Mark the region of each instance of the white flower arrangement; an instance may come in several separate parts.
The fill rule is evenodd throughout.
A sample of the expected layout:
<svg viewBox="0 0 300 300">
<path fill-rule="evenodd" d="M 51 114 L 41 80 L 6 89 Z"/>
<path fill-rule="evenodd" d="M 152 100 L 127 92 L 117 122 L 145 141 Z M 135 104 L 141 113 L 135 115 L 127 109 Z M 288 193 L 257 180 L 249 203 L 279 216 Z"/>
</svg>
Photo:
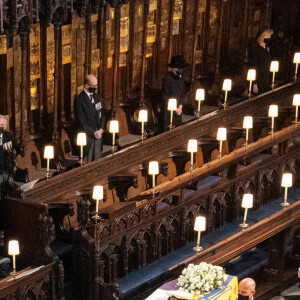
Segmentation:
<svg viewBox="0 0 300 300">
<path fill-rule="evenodd" d="M 225 281 L 227 277 L 223 268 L 219 266 L 215 266 L 203 262 L 198 265 L 190 264 L 189 263 L 188 267 L 183 270 L 182 273 L 178 279 L 178 283 L 177 284 L 180 288 L 180 290 L 196 295 L 201 295 L 209 292 L 213 290 L 221 287 Z"/>
</svg>

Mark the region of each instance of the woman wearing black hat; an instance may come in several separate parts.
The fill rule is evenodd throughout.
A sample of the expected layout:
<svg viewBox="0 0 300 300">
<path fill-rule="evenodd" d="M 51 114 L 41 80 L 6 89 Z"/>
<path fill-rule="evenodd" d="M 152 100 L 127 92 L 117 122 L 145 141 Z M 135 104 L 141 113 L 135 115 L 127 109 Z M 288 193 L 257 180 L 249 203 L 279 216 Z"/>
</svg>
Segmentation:
<svg viewBox="0 0 300 300">
<path fill-rule="evenodd" d="M 163 107 L 164 111 L 164 131 L 167 131 L 169 129 L 170 119 L 170 113 L 167 109 L 168 101 L 171 98 L 175 98 L 177 101 L 177 110 L 173 112 L 173 126 L 177 127 L 182 124 L 182 107 L 185 101 L 185 95 L 186 93 L 184 80 L 182 74 L 182 69 L 183 69 L 189 66 L 182 55 L 177 55 L 172 57 L 170 65 L 168 63 L 169 70 L 163 79 L 162 86 Z"/>
</svg>

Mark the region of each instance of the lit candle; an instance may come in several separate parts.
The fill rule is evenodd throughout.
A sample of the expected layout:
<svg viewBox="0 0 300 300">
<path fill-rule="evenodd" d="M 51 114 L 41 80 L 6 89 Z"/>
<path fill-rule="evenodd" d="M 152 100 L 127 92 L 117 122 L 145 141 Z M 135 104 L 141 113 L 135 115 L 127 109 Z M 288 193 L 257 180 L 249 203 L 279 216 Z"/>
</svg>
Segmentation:
<svg viewBox="0 0 300 300">
<path fill-rule="evenodd" d="M 80 163 L 82 167 L 83 161 L 83 146 L 86 146 L 87 144 L 87 140 L 86 133 L 82 132 L 80 132 L 79 134 L 78 132 L 77 139 L 77 145 L 80 146 Z"/>
<path fill-rule="evenodd" d="M 191 168 L 190 170 L 192 174 L 193 166 L 194 162 L 193 161 L 193 153 L 196 153 L 197 151 L 198 146 L 197 144 L 197 140 L 193 139 L 190 139 L 188 142 L 188 146 L 187 151 L 191 153 Z"/>
<path fill-rule="evenodd" d="M 272 61 L 270 67 L 270 72 L 274 73 L 273 74 L 272 83 L 272 90 L 273 92 L 275 81 L 275 73 L 278 72 L 279 68 L 279 62 L 277 61 Z"/>
<path fill-rule="evenodd" d="M 204 101 L 205 99 L 205 93 L 204 89 L 197 89 L 196 92 L 195 100 L 198 101 L 198 108 L 197 115 L 199 119 L 200 116 L 200 109 L 201 101 Z"/>
<path fill-rule="evenodd" d="M 284 173 L 282 177 L 281 186 L 285 188 L 284 202 L 280 204 L 285 207 L 291 205 L 287 202 L 287 198 L 288 188 L 291 187 L 292 187 L 292 174 L 290 173 Z"/>
<path fill-rule="evenodd" d="M 140 110 L 139 113 L 138 118 L 138 122 L 141 122 L 141 137 L 142 141 L 143 141 L 145 137 L 144 132 L 144 123 L 148 121 L 148 114 L 147 110 Z"/>
<path fill-rule="evenodd" d="M 232 82 L 231 79 L 225 79 L 223 83 L 222 90 L 225 91 L 225 98 L 223 106 L 224 106 L 224 110 L 227 106 L 227 95 L 228 91 L 231 91 Z"/>
<path fill-rule="evenodd" d="M 298 52 L 294 54 L 294 58 L 293 61 L 296 65 L 295 70 L 295 80 L 297 80 L 297 77 L 298 65 L 300 62 L 300 52 Z"/>
<path fill-rule="evenodd" d="M 244 119 L 243 124 L 243 128 L 246 129 L 246 140 L 245 147 L 247 150 L 248 145 L 249 131 L 249 129 L 253 128 L 253 120 L 252 116 L 245 116 Z"/>
<path fill-rule="evenodd" d="M 251 96 L 252 85 L 252 81 L 255 81 L 256 79 L 256 70 L 254 69 L 249 69 L 248 72 L 247 76 L 247 80 L 250 82 L 249 85 L 249 100 Z"/>
<path fill-rule="evenodd" d="M 20 254 L 19 245 L 18 241 L 16 240 L 10 240 L 8 246 L 8 254 L 12 256 L 13 256 L 13 272 L 10 274 L 14 276 L 17 274 L 16 269 L 16 260 L 15 256 Z"/>
<path fill-rule="evenodd" d="M 244 194 L 243 196 L 242 203 L 242 207 L 245 208 L 244 216 L 242 225 L 241 223 L 240 226 L 240 227 L 245 228 L 249 226 L 250 225 L 246 224 L 246 221 L 248 209 L 253 207 L 253 195 L 251 194 Z"/>
<path fill-rule="evenodd" d="M 220 141 L 219 156 L 219 160 L 221 159 L 222 155 L 222 142 L 226 140 L 227 138 L 227 129 L 225 128 L 220 127 L 219 129 L 218 127 L 217 136 L 217 140 Z"/>
<path fill-rule="evenodd" d="M 295 118 L 295 122 L 297 126 L 298 118 L 298 107 L 300 104 L 300 94 L 295 94 L 293 98 L 293 106 L 296 106 Z"/>
<path fill-rule="evenodd" d="M 114 153 L 116 149 L 115 144 L 115 134 L 119 132 L 119 124 L 118 120 L 111 120 L 109 128 L 109 132 L 113 134 L 112 151 Z"/>
<path fill-rule="evenodd" d="M 149 162 L 149 167 L 148 171 L 149 175 L 152 175 L 152 180 L 153 194 L 155 194 L 155 175 L 158 175 L 159 173 L 159 166 L 157 161 L 153 161 Z"/>
<path fill-rule="evenodd" d="M 273 139 L 274 133 L 274 118 L 277 117 L 278 117 L 278 105 L 270 105 L 269 107 L 269 111 L 268 116 L 272 118 L 271 132 L 271 136 Z"/>
<path fill-rule="evenodd" d="M 94 185 L 92 197 L 96 202 L 96 213 L 94 217 L 92 218 L 99 219 L 100 219 L 99 214 L 98 216 L 99 206 L 99 201 L 102 200 L 103 200 L 103 186 L 97 185 L 95 187 Z"/>
<path fill-rule="evenodd" d="M 49 172 L 50 168 L 50 159 L 53 159 L 54 157 L 54 147 L 50 145 L 46 146 L 45 145 L 44 153 L 44 157 L 47 161 L 47 170 L 46 175 L 47 181 L 50 176 Z"/>
<path fill-rule="evenodd" d="M 173 110 L 174 112 L 177 108 L 177 100 L 174 98 L 170 98 L 168 102 L 168 106 L 167 108 L 170 112 L 170 130 L 171 130 L 173 126 L 172 127 L 173 115 Z"/>
<path fill-rule="evenodd" d="M 201 216 L 197 216 L 199 217 L 196 217 L 194 225 L 194 230 L 198 232 L 197 239 L 197 247 L 195 247 L 192 249 L 198 253 L 204 248 L 200 247 L 200 242 L 201 232 L 206 230 L 206 218 Z"/>
</svg>

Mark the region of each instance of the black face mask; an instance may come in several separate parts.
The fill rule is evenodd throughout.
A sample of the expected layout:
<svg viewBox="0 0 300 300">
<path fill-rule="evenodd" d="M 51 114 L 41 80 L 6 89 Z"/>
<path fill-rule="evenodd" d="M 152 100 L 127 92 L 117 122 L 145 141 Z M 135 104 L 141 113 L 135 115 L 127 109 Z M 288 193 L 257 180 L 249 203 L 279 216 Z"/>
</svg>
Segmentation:
<svg viewBox="0 0 300 300">
<path fill-rule="evenodd" d="M 182 77 L 182 69 L 178 69 L 176 72 L 177 77 L 180 78 Z"/>
<path fill-rule="evenodd" d="M 4 127 L 0 127 L 0 133 L 1 135 L 4 131 Z"/>
<path fill-rule="evenodd" d="M 97 89 L 93 87 L 89 87 L 89 89 L 88 89 L 90 93 L 94 94 L 96 90 Z"/>
<path fill-rule="evenodd" d="M 270 46 L 271 38 L 266 38 L 265 37 L 264 42 L 266 45 L 267 46 L 269 47 Z"/>
<path fill-rule="evenodd" d="M 249 296 L 245 296 L 238 294 L 238 300 L 249 300 Z"/>
</svg>

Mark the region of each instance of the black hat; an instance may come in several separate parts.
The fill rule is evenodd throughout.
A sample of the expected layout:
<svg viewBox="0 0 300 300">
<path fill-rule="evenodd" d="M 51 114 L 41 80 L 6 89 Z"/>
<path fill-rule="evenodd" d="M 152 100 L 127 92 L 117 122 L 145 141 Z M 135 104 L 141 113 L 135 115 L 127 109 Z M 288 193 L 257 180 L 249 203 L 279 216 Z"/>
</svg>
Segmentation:
<svg viewBox="0 0 300 300">
<path fill-rule="evenodd" d="M 171 63 L 166 65 L 171 68 L 177 68 L 182 69 L 187 67 L 191 65 L 187 63 L 182 55 L 176 55 L 171 58 Z"/>
</svg>

